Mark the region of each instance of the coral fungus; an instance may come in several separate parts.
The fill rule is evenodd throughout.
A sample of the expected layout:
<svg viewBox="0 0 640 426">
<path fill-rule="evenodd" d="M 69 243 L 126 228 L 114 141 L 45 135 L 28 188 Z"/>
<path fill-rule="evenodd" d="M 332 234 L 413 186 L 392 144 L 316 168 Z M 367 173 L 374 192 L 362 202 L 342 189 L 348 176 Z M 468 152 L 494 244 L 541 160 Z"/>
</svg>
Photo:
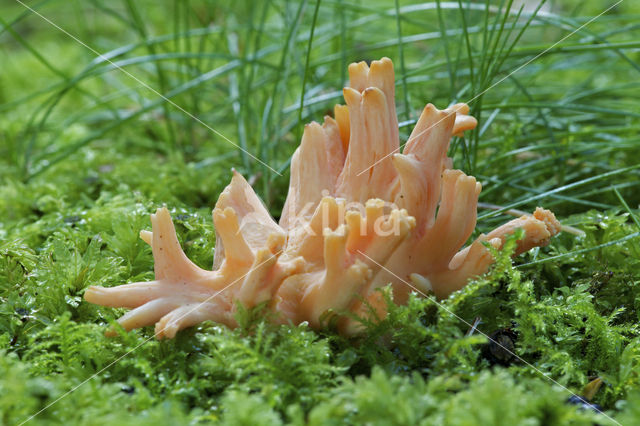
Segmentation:
<svg viewBox="0 0 640 426">
<path fill-rule="evenodd" d="M 87 301 L 101 305 L 131 308 L 118 322 L 127 330 L 156 323 L 156 337 L 174 337 L 178 330 L 209 320 L 235 327 L 234 312 L 238 302 L 249 308 L 265 301 L 278 321 L 305 322 L 320 328 L 326 312 L 366 314 L 371 307 L 383 316 L 385 306 L 376 289 L 392 284 L 394 301 L 404 304 L 412 287 L 422 293 L 432 292 L 440 299 L 463 287 L 470 278 L 486 272 L 493 259 L 486 245 L 497 247 L 517 228 L 524 228 L 525 236 L 518 244 L 518 253 L 545 244 L 561 229 L 552 212 L 538 208 L 533 215 L 522 216 L 479 238 L 461 250 L 475 228 L 480 185 L 475 178 L 453 169 L 451 160 L 446 156 L 450 138 L 476 126 L 476 120 L 468 114 L 468 106 L 460 103 L 441 111 L 427 104 L 401 154 L 394 100 L 394 72 L 391 60 L 384 58 L 369 65 L 363 62 L 349 65 L 350 86 L 343 89 L 346 106 L 335 106 L 335 118 L 325 117 L 324 124 L 312 123 L 306 126 L 300 145 L 292 157 L 289 191 L 279 223 L 275 222 L 245 179 L 237 172 L 220 196 L 213 211 L 216 239 L 213 271 L 203 270 L 190 261 L 180 248 L 168 209 L 161 208 L 151 215 L 152 231 L 141 231 L 141 237 L 151 245 L 155 264 L 155 280 L 109 288 L 89 287 L 84 295 Z M 359 327 L 352 315 L 339 316 L 338 327 L 343 334 L 357 334 Z"/>
</svg>

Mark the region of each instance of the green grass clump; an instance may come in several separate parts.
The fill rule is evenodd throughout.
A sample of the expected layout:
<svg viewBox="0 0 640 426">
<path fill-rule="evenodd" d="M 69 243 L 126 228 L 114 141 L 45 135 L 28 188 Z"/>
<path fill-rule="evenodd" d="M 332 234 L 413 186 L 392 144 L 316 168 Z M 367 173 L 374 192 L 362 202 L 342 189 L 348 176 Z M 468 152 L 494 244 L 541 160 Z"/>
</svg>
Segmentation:
<svg viewBox="0 0 640 426">
<path fill-rule="evenodd" d="M 0 335 L 0 424 L 31 424 L 355 424 L 546 425 L 637 424 L 640 420 L 640 191 L 640 109 L 639 4 L 625 0 L 591 22 L 613 2 L 566 0 L 520 8 L 522 2 L 505 0 L 475 2 L 251 1 L 72 2 L 48 0 L 28 5 L 91 48 L 82 45 L 18 2 L 0 0 Z M 552 208 L 563 223 L 584 231 L 584 236 L 562 233 L 547 248 L 535 249 L 512 262 L 513 240 L 498 254 L 492 271 L 441 302 L 411 295 L 407 306 L 395 306 L 387 289 L 382 289 L 390 313 L 383 322 L 365 324 L 367 332 L 360 338 L 346 339 L 331 331 L 270 324 L 263 308 L 239 311 L 237 331 L 207 323 L 182 332 L 172 341 L 156 341 L 150 328 L 106 338 L 103 333 L 125 311 L 86 304 L 81 297 L 89 285 L 114 286 L 153 278 L 153 258 L 138 231 L 150 228 L 149 214 L 164 203 L 171 210 L 182 246 L 198 266 L 211 268 L 215 238 L 210 211 L 234 167 L 248 178 L 275 217 L 280 213 L 288 185 L 288 160 L 296 148 L 305 122 L 322 119 L 341 98 L 348 63 L 383 56 L 394 59 L 401 142 L 405 142 L 426 101 L 441 108 L 467 100 L 480 125 L 449 148 L 455 167 L 477 177 L 483 188 L 477 228 L 482 233 L 507 220 L 506 209 Z M 513 335 L 516 358 L 502 366 L 487 356 L 487 336 L 506 328 Z M 597 376 L 605 383 L 593 398 L 606 414 L 582 410 L 565 401 Z"/>
</svg>

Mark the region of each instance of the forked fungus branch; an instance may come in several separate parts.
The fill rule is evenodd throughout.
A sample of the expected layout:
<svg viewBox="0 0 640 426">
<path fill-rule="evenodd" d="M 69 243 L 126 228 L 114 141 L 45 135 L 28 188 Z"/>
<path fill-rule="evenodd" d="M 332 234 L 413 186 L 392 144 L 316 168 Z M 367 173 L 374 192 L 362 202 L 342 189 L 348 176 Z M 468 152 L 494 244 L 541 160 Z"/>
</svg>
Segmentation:
<svg viewBox="0 0 640 426">
<path fill-rule="evenodd" d="M 475 178 L 455 169 L 446 154 L 451 137 L 476 127 L 476 120 L 468 115 L 469 107 L 461 103 L 441 111 L 427 104 L 401 154 L 394 100 L 394 72 L 391 60 L 384 58 L 369 65 L 363 62 L 349 65 L 350 86 L 343 89 L 346 106 L 335 105 L 335 118 L 325 117 L 323 125 L 314 122 L 306 126 L 302 140 L 292 159 L 289 192 L 279 224 L 275 222 L 245 179 L 237 172 L 220 196 L 213 211 L 216 239 L 214 271 L 202 270 L 187 258 L 178 242 L 168 209 L 161 208 L 151 215 L 152 231 L 141 231 L 141 237 L 151 245 L 155 264 L 155 281 L 128 284 L 112 288 L 89 287 L 84 295 L 87 301 L 106 306 L 131 308 L 118 322 L 127 330 L 155 324 L 157 338 L 173 338 L 178 330 L 209 320 L 235 327 L 234 311 L 238 302 L 249 308 L 266 301 L 279 320 L 296 324 L 306 321 L 313 327 L 322 327 L 321 319 L 329 309 L 338 314 L 350 311 L 360 316 L 369 314 L 364 299 L 383 316 L 385 306 L 377 289 L 391 283 L 395 302 L 405 303 L 411 289 L 403 280 L 442 299 L 465 285 L 470 278 L 485 273 L 494 259 L 483 243 L 499 248 L 516 227 L 525 229 L 516 254 L 547 243 L 561 229 L 552 212 L 539 208 L 531 215 L 515 219 L 462 248 L 476 226 L 477 200 L 482 187 Z M 344 315 L 337 321 L 340 332 L 349 335 L 359 332 L 359 323 Z"/>
</svg>

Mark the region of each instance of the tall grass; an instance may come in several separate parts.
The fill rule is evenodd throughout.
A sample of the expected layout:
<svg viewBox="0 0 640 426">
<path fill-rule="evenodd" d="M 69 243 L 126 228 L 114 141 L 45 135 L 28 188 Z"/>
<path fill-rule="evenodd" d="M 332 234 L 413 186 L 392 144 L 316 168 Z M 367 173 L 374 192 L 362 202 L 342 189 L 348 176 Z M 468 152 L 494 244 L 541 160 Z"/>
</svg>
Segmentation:
<svg viewBox="0 0 640 426">
<path fill-rule="evenodd" d="M 2 113 L 20 127 L 5 149 L 12 167 L 6 174 L 25 181 L 48 174 L 52 168 L 97 141 L 107 139 L 127 150 L 152 146 L 155 151 L 191 162 L 219 160 L 258 181 L 257 189 L 274 212 L 282 201 L 286 180 L 212 133 L 119 70 L 126 70 L 275 169 L 287 174 L 288 158 L 298 144 L 302 123 L 320 119 L 340 97 L 347 62 L 372 59 L 385 55 L 395 59 L 398 85 L 397 102 L 404 140 L 427 100 L 441 107 L 467 99 L 480 123 L 477 130 L 453 143 L 451 152 L 460 167 L 479 176 L 484 184 L 483 200 L 529 208 L 538 201 L 566 213 L 618 205 L 611 188 L 618 188 L 633 206 L 638 204 L 636 168 L 612 176 L 609 171 L 636 164 L 640 109 L 634 99 L 638 92 L 638 27 L 633 21 L 634 5 L 622 4 L 557 46 L 552 44 L 609 6 L 604 2 L 587 7 L 578 2 L 554 3 L 549 11 L 514 6 L 513 0 L 474 2 L 437 2 L 387 5 L 382 2 L 244 2 L 175 1 L 142 7 L 135 2 L 114 3 L 95 1 L 72 5 L 48 0 L 33 7 L 104 55 L 100 58 L 18 4 L 10 3 L 2 22 L 3 60 L 16 63 L 3 73 Z M 22 63 L 38 69 L 38 83 L 7 91 Z M 589 182 L 554 194 L 550 190 L 588 178 Z M 548 48 L 548 52 L 513 75 L 509 73 Z M 71 128 L 83 129 L 79 137 L 62 137 Z M 51 54 L 48 38 L 64 47 Z M 126 140 L 114 136 L 126 131 Z"/>
</svg>

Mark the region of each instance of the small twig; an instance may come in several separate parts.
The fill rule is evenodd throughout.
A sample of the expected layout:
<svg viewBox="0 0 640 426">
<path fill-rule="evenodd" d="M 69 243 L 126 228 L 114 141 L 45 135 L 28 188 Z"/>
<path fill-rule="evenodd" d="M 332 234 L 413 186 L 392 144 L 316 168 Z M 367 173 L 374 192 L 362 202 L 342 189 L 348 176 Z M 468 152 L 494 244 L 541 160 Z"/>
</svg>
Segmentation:
<svg viewBox="0 0 640 426">
<path fill-rule="evenodd" d="M 474 333 L 477 329 L 477 327 L 482 323 L 481 316 L 480 318 L 479 316 L 475 318 L 474 322 L 471 327 L 467 332 L 464 337 L 468 337 L 474 334 Z"/>
</svg>

